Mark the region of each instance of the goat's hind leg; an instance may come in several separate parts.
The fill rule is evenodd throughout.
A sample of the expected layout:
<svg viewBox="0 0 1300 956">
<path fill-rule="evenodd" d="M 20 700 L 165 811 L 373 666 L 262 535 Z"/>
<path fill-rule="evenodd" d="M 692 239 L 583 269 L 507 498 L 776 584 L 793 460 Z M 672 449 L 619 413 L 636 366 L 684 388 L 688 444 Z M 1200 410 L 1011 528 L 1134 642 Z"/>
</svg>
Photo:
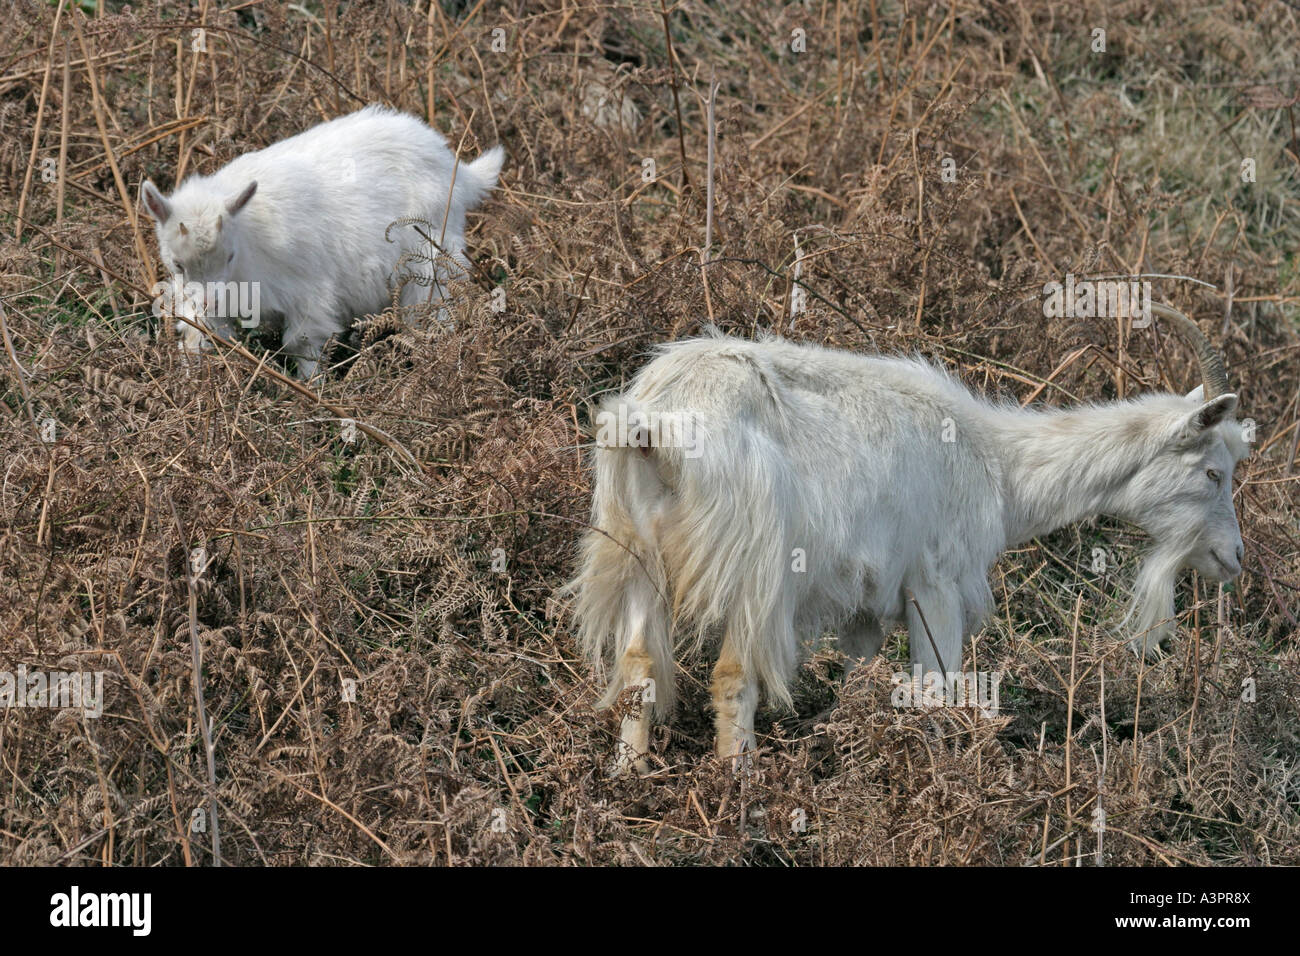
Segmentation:
<svg viewBox="0 0 1300 956">
<path fill-rule="evenodd" d="M 732 635 L 729 631 L 723 642 L 719 657 L 714 667 L 711 689 L 715 712 L 716 752 L 720 759 L 733 761 L 733 769 L 738 769 L 743 755 L 755 749 L 754 718 L 758 700 L 758 688 L 754 676 L 748 672 L 739 655 Z"/>
<path fill-rule="evenodd" d="M 650 732 L 656 712 L 662 712 L 673 699 L 673 666 L 666 612 L 659 597 L 646 581 L 628 587 L 624 624 L 627 641 L 618 661 L 618 677 L 628 709 L 622 718 L 615 774 L 619 775 L 631 769 L 643 774 L 650 770 L 646 756 L 650 749 Z"/>
<path fill-rule="evenodd" d="M 849 659 L 849 667 L 856 666 L 859 660 L 868 662 L 875 657 L 884 643 L 885 636 L 881 621 L 870 611 L 865 609 L 860 611 L 842 625 L 839 632 L 839 647 Z"/>
<path fill-rule="evenodd" d="M 623 654 L 619 667 L 623 689 L 622 702 L 627 709 L 622 717 L 615 774 L 620 775 L 631 769 L 643 774 L 650 770 L 645 756 L 649 751 L 649 743 L 655 686 L 652 675 L 653 665 L 642 638 L 638 636 L 631 641 Z"/>
</svg>

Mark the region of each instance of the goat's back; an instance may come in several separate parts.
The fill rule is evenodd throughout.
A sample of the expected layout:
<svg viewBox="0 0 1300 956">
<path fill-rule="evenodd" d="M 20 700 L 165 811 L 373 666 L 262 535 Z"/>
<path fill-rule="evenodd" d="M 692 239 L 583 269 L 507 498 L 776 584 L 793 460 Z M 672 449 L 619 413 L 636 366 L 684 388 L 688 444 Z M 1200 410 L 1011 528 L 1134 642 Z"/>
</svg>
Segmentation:
<svg viewBox="0 0 1300 956">
<path fill-rule="evenodd" d="M 656 447 L 647 460 L 662 490 L 655 530 L 668 569 L 688 567 L 677 601 L 706 618 L 725 616 L 725 604 L 754 605 L 726 597 L 727 588 L 746 588 L 745 575 L 758 576 L 764 612 L 789 614 L 797 626 L 815 626 L 868 604 L 882 618 L 901 614 L 901 582 L 915 571 L 961 581 L 974 607 L 986 601 L 985 569 L 1003 546 L 998 464 L 978 437 L 993 409 L 942 371 L 918 359 L 863 355 L 777 340 L 750 342 L 723 336 L 706 336 L 667 345 L 634 379 L 625 397 L 645 414 L 671 414 L 692 422 L 692 445 Z M 802 560 L 807 573 L 790 572 Z"/>
</svg>

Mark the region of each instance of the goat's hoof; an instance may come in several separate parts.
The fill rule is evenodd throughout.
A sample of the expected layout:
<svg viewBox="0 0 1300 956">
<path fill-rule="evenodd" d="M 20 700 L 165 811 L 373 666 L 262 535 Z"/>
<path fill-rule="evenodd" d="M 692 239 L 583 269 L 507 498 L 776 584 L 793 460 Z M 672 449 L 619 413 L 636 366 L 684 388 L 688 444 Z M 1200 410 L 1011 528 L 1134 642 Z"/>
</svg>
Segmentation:
<svg viewBox="0 0 1300 956">
<path fill-rule="evenodd" d="M 1157 663 L 1169 655 L 1162 641 L 1143 638 L 1136 638 L 1128 641 L 1128 646 L 1135 655 L 1149 663 Z"/>
<path fill-rule="evenodd" d="M 610 779 L 616 779 L 632 775 L 644 776 L 649 774 L 651 769 L 645 754 L 637 753 L 625 744 L 621 744 L 618 755 L 614 761 L 609 774 Z"/>
<path fill-rule="evenodd" d="M 730 770 L 734 777 L 747 777 L 752 773 L 754 760 L 753 756 L 756 751 L 756 742 L 742 739 L 727 751 L 718 753 L 719 758 Z"/>
</svg>

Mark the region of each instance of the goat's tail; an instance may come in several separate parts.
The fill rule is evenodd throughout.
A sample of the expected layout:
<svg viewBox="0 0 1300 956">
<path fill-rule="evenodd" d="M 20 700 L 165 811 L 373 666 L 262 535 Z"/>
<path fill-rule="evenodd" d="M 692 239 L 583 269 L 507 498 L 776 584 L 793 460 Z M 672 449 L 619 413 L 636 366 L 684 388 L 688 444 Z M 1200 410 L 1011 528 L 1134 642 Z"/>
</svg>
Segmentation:
<svg viewBox="0 0 1300 956">
<path fill-rule="evenodd" d="M 789 525 L 800 509 L 796 486 L 775 455 L 765 452 L 763 436 L 746 429 L 711 436 L 700 421 L 650 415 L 626 395 L 607 402 L 597 420 L 602 423 L 595 459 L 592 526 L 583 537 L 578 575 L 568 587 L 576 597 L 574 609 L 581 646 L 599 674 L 622 662 L 629 646 L 639 645 L 650 658 L 657 716 L 667 715 L 673 703 L 674 622 L 690 622 L 697 645 L 708 629 L 724 626 L 745 669 L 774 699 L 789 703 L 788 683 L 797 665 L 798 647 L 793 627 L 794 585 L 789 562 L 793 545 Z M 602 706 L 611 705 L 623 687 L 623 673 L 612 672 Z"/>
<path fill-rule="evenodd" d="M 654 533 L 654 516 L 664 503 L 665 489 L 648 454 L 645 434 L 637 427 L 639 408 L 632 399 L 623 397 L 606 402 L 597 418 L 598 426 L 591 526 L 582 537 L 577 575 L 564 589 L 574 596 L 574 612 L 580 646 L 598 676 L 607 676 L 607 688 L 598 707 L 612 706 L 624 686 L 623 659 L 630 646 L 636 656 L 647 655 L 654 684 L 653 696 L 643 693 L 642 701 L 653 701 L 653 715 L 661 719 L 671 711 L 675 698 L 671 626 L 661 554 Z"/>
<path fill-rule="evenodd" d="M 461 163 L 456 175 L 456 192 L 463 194 L 464 209 L 472 209 L 479 205 L 496 186 L 505 158 L 504 148 L 499 145 L 483 153 L 471 163 Z"/>
<path fill-rule="evenodd" d="M 793 529 L 812 527 L 815 516 L 806 513 L 807 497 L 793 472 L 763 430 L 736 420 L 723 432 L 698 423 L 690 431 L 696 452 L 695 460 L 675 459 L 680 466 L 671 520 L 663 523 L 661 547 L 674 601 L 674 616 L 694 627 L 697 646 L 707 630 L 721 628 L 748 676 L 757 681 L 769 699 L 791 706 L 789 684 L 798 665 L 799 646 L 793 622 L 798 590 L 811 574 L 803 573 L 819 542 L 796 535 Z"/>
</svg>

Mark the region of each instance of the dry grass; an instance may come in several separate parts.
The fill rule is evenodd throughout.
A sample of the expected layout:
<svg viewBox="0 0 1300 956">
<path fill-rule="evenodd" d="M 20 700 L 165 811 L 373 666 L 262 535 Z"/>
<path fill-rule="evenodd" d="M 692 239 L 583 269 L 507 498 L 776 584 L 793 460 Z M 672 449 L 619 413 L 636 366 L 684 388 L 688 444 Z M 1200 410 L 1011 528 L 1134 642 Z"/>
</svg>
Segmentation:
<svg viewBox="0 0 1300 956">
<path fill-rule="evenodd" d="M 189 832 L 191 813 L 215 800 L 226 863 L 854 863 L 1068 865 L 1095 860 L 1094 810 L 1104 807 L 1106 864 L 1300 863 L 1300 540 L 1294 459 L 1300 386 L 1294 222 L 1300 181 L 1292 122 L 1298 14 L 1287 6 L 1055 2 L 677 4 L 664 19 L 656 2 L 390 5 L 197 4 L 182 20 L 168 3 L 95 18 L 22 0 L 0 12 L 0 289 L 13 351 L 0 361 L 0 668 L 105 670 L 105 716 L 23 708 L 0 712 L 0 863 L 210 864 L 212 832 Z M 1054 322 L 1041 316 L 1041 283 L 1067 272 L 1188 274 L 1219 288 L 1158 279 L 1155 292 L 1196 315 L 1223 346 L 1258 438 L 1238 477 L 1247 573 L 1223 595 L 1189 576 L 1180 591 L 1181 635 L 1170 660 L 1143 668 L 1111 633 L 1140 536 L 1111 521 L 1072 528 L 1006 556 L 993 573 L 998 610 L 974 645 L 975 667 L 1004 671 L 1001 717 L 891 708 L 890 680 L 905 647 L 847 677 L 832 650 L 817 651 L 800 679 L 795 712 L 760 711 L 763 751 L 753 776 L 738 781 L 711 760 L 701 665 L 686 666 L 679 719 L 656 738 L 658 771 L 648 779 L 607 780 L 616 715 L 600 714 L 553 589 L 567 577 L 589 495 L 581 448 L 589 400 L 619 385 L 652 345 L 713 322 L 741 336 L 769 332 L 861 350 L 916 350 L 946 363 L 976 387 L 1056 404 L 1191 384 L 1192 358 L 1177 341 L 1099 321 Z M 429 116 L 468 155 L 502 141 L 511 158 L 470 239 L 476 278 L 459 289 L 453 329 L 419 315 L 362 319 L 319 389 L 291 388 L 265 339 L 187 367 L 148 305 L 155 247 L 131 206 L 141 178 L 173 182 L 372 100 Z M 715 76 L 720 84 L 712 260 L 702 275 L 706 139 L 702 99 Z M 212 791 L 193 678 L 192 640 L 202 649 L 201 701 L 212 721 Z M 797 230 L 809 310 L 788 314 Z M 213 561 L 190 587 L 187 557 L 201 543 Z M 1243 156 L 1257 159 L 1257 184 L 1233 178 Z M 1089 53 L 1092 27 L 1108 29 L 1108 54 Z M 789 52 L 794 29 L 807 31 L 808 53 Z M 958 182 L 942 181 L 942 157 L 956 159 Z M 340 418 L 369 428 L 345 442 Z"/>
</svg>

